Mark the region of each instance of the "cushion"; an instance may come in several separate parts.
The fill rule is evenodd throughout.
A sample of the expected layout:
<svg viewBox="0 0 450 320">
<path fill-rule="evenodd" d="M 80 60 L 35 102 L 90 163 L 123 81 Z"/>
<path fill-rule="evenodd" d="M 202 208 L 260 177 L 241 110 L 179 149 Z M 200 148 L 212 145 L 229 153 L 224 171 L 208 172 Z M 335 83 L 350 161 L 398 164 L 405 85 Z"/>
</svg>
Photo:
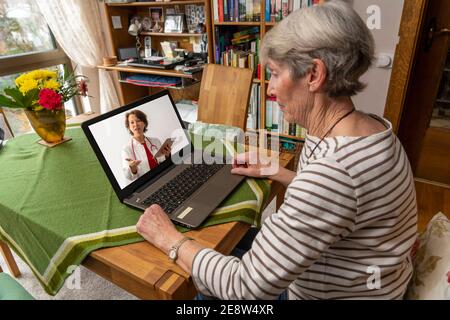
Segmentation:
<svg viewBox="0 0 450 320">
<path fill-rule="evenodd" d="M 14 279 L 6 273 L 0 273 L 0 300 L 34 300 L 32 296 Z"/>
<path fill-rule="evenodd" d="M 450 299 L 450 285 L 449 281 L 450 273 L 450 221 L 443 213 L 437 213 L 428 224 L 424 233 L 420 235 L 417 249 L 414 260 L 414 270 L 413 277 L 409 285 L 406 297 L 408 299 L 433 300 L 438 299 Z"/>
</svg>

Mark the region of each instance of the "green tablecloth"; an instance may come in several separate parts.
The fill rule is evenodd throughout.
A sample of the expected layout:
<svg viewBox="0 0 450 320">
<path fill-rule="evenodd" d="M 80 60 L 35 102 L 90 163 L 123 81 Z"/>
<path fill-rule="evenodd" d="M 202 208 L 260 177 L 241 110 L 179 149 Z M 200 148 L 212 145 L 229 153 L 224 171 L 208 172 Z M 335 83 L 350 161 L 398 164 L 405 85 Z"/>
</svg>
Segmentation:
<svg viewBox="0 0 450 320">
<path fill-rule="evenodd" d="M 135 226 L 142 212 L 120 203 L 81 129 L 67 129 L 66 135 L 74 139 L 51 149 L 35 143 L 39 140 L 38 135 L 30 134 L 18 137 L 8 142 L 0 152 L 0 237 L 10 245 L 30 267 L 45 289 L 50 294 L 56 294 L 70 274 L 91 251 L 100 248 L 127 244 L 144 240 L 136 232 Z M 266 180 L 246 179 L 212 214 L 203 225 L 207 226 L 232 221 L 239 221 L 259 225 L 261 209 L 270 191 L 270 186 Z"/>
</svg>

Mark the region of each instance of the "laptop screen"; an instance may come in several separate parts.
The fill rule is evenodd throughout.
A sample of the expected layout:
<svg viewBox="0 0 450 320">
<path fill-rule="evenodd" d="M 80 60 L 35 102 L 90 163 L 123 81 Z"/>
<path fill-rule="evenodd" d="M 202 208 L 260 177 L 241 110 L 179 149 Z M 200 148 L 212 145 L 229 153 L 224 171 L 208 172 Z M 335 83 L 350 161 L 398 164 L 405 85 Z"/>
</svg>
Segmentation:
<svg viewBox="0 0 450 320">
<path fill-rule="evenodd" d="M 190 142 L 185 132 L 175 107 L 167 91 L 165 91 L 104 114 L 83 124 L 83 128 L 118 195 L 121 191 L 140 179 L 147 181 L 167 167 L 172 163 L 172 157 L 185 147 L 190 146 Z"/>
</svg>

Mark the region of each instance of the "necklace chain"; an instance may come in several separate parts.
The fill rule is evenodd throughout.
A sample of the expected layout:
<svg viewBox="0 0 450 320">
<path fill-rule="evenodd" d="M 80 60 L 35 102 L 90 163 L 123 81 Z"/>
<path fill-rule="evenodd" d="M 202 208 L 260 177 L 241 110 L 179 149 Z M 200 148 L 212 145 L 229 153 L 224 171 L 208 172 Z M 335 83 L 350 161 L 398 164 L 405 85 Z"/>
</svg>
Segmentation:
<svg viewBox="0 0 450 320">
<path fill-rule="evenodd" d="M 307 161 L 314 153 L 314 152 L 327 135 L 331 132 L 338 123 L 348 116 L 353 113 L 356 110 L 353 106 L 353 108 L 336 121 L 331 127 L 323 136 L 319 141 L 314 147 L 311 152 L 309 156 L 307 156 Z"/>
</svg>

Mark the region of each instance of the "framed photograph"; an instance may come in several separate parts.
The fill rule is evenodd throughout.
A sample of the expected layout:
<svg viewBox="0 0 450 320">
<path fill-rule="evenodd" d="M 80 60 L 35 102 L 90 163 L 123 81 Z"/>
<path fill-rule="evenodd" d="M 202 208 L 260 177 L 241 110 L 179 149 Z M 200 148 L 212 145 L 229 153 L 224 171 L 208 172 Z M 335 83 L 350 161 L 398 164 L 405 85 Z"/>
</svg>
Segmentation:
<svg viewBox="0 0 450 320">
<path fill-rule="evenodd" d="M 165 18 L 164 25 L 164 32 L 167 33 L 181 33 L 184 31 L 185 25 L 185 19 L 184 14 L 167 14 Z"/>
<path fill-rule="evenodd" d="M 163 26 L 163 20 L 164 22 L 163 13 L 163 9 L 164 8 L 160 7 L 149 8 L 150 17 L 152 25 L 152 31 L 155 32 L 162 32 Z"/>
</svg>

